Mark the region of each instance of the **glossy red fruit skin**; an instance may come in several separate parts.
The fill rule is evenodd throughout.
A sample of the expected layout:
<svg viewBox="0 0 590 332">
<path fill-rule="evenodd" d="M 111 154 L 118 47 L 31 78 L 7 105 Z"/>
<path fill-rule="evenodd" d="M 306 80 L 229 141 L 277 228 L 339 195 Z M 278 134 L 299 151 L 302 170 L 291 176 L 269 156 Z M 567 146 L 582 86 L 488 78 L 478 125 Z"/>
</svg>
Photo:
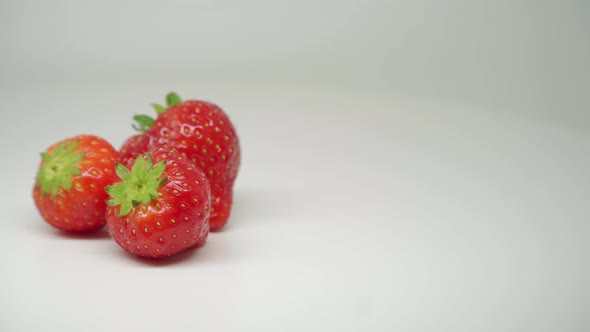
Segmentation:
<svg viewBox="0 0 590 332">
<path fill-rule="evenodd" d="M 123 144 L 119 150 L 119 154 L 121 163 L 125 165 L 129 165 L 133 163 L 138 155 L 146 153 L 149 149 L 150 136 L 142 134 L 138 134 L 128 138 Z"/>
<path fill-rule="evenodd" d="M 158 149 L 150 153 L 155 164 L 165 159 L 166 165 L 165 175 L 169 178 L 166 182 L 158 191 L 159 197 L 150 203 L 137 205 L 130 213 L 122 217 L 118 216 L 120 206 L 108 206 L 106 211 L 107 227 L 110 234 L 117 244 L 127 251 L 138 256 L 152 258 L 159 258 L 173 255 L 192 247 L 197 247 L 204 244 L 209 233 L 210 195 L 210 189 L 208 181 L 203 171 L 194 165 L 178 152 L 164 149 Z"/>
<path fill-rule="evenodd" d="M 170 107 L 157 118 L 153 125 L 145 134 L 150 137 L 149 146 L 155 147 L 175 148 L 196 165 L 204 170 L 211 185 L 212 207 L 209 223 L 212 231 L 218 230 L 225 225 L 230 215 L 233 198 L 233 187 L 240 164 L 241 154 L 239 140 L 234 127 L 226 113 L 215 104 L 197 100 L 189 100 Z"/>
<path fill-rule="evenodd" d="M 81 135 L 64 140 L 69 144 L 78 140 L 78 145 L 75 151 L 85 153 L 84 157 L 80 162 L 80 175 L 72 177 L 72 186 L 69 192 L 60 187 L 55 198 L 43 194 L 40 186 L 34 186 L 33 191 L 34 201 L 39 212 L 45 221 L 56 228 L 67 231 L 78 232 L 96 231 L 105 225 L 106 200 L 108 196 L 103 189 L 117 178 L 114 169 L 114 165 L 119 159 L 118 154 L 114 147 L 103 138 L 92 135 Z M 61 142 L 48 147 L 47 152 L 52 153 Z M 41 161 L 39 168 L 43 165 Z"/>
</svg>

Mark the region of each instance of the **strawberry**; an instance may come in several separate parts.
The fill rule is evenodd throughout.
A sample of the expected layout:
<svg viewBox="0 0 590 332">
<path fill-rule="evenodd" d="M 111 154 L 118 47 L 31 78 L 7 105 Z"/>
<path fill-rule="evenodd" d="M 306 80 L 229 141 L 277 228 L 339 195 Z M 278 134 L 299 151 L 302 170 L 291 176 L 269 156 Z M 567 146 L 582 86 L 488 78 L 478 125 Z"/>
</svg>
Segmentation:
<svg viewBox="0 0 590 332">
<path fill-rule="evenodd" d="M 128 165 L 135 161 L 137 156 L 145 153 L 149 150 L 150 136 L 142 134 L 153 125 L 154 119 L 146 115 L 135 115 L 134 120 L 138 123 L 133 125 L 133 128 L 140 133 L 130 137 L 125 141 L 119 151 L 119 154 L 124 165 Z M 152 104 L 156 111 L 157 115 L 158 115 L 165 111 L 164 107 L 157 104 Z"/>
<path fill-rule="evenodd" d="M 204 172 L 175 150 L 158 149 L 147 154 L 138 156 L 130 169 L 121 164 L 116 164 L 116 171 L 120 181 L 104 189 L 112 198 L 107 202 L 108 206 L 106 210 L 107 227 L 114 240 L 124 249 L 133 254 L 144 257 L 158 258 L 173 255 L 191 247 L 199 246 L 204 243 L 209 231 L 209 219 L 211 200 L 209 183 Z"/>
<path fill-rule="evenodd" d="M 155 120 L 146 116 L 136 116 L 135 119 L 139 124 L 138 130 L 145 130 L 144 137 L 140 139 L 133 139 L 128 145 L 145 146 L 147 150 L 162 147 L 176 149 L 195 164 L 204 170 L 211 185 L 212 203 L 211 215 L 209 221 L 211 230 L 217 230 L 224 226 L 230 215 L 233 197 L 233 186 L 240 163 L 240 149 L 239 142 L 235 129 L 230 120 L 223 110 L 216 105 L 205 101 L 195 100 L 182 101 L 176 94 L 171 93 L 166 96 L 168 108 L 155 104 L 153 105 L 159 115 Z M 125 149 L 124 158 L 128 159 L 136 156 L 136 148 L 129 148 Z"/>
<path fill-rule="evenodd" d="M 123 144 L 119 151 L 119 154 L 122 164 L 127 165 L 132 164 L 135 160 L 137 156 L 143 154 L 148 151 L 149 140 L 149 136 L 142 134 L 138 134 L 128 138 Z"/>
<path fill-rule="evenodd" d="M 33 191 L 34 201 L 39 212 L 45 221 L 56 228 L 68 231 L 87 231 L 98 230 L 105 224 L 106 194 L 103 189 L 117 178 L 114 169 L 118 156 L 117 151 L 105 139 L 91 135 L 80 135 L 54 144 L 41 154 L 42 160 L 39 167 Z"/>
</svg>

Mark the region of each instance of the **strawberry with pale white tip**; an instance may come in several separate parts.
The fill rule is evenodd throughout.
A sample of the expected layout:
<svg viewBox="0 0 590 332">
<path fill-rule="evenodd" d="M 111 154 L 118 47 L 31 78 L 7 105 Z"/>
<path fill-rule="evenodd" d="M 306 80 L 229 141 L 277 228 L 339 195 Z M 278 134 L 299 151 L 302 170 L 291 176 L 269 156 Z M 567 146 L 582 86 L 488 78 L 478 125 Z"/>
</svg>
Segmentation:
<svg viewBox="0 0 590 332">
<path fill-rule="evenodd" d="M 201 246 L 205 241 L 209 230 L 208 218 L 210 213 L 211 197 L 209 183 L 203 171 L 194 165 L 182 155 L 173 150 L 159 149 L 145 155 L 138 156 L 130 169 L 121 164 L 116 164 L 116 172 L 121 180 L 105 189 L 111 197 L 106 211 L 107 227 L 114 240 L 125 250 L 139 256 L 157 258 L 173 255 L 191 247 Z"/>
<path fill-rule="evenodd" d="M 38 171 L 33 193 L 34 201 L 39 212 L 45 221 L 58 229 L 76 232 L 98 230 L 104 226 L 107 195 L 103 189 L 117 178 L 114 169 L 119 153 L 105 140 L 97 136 L 89 135 L 80 135 L 54 144 L 41 154 L 42 160 Z"/>
</svg>

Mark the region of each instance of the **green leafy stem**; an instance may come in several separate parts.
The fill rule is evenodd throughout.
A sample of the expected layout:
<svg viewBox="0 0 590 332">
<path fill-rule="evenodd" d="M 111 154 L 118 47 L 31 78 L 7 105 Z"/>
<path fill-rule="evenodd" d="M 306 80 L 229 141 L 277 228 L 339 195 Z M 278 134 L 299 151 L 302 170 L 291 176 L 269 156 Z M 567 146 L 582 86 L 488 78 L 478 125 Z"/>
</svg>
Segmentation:
<svg viewBox="0 0 590 332">
<path fill-rule="evenodd" d="M 151 106 L 155 109 L 157 116 L 164 112 L 168 108 L 175 105 L 182 103 L 182 100 L 175 92 L 171 92 L 166 95 L 166 105 L 168 106 L 163 106 L 154 102 Z M 136 121 L 136 124 L 133 124 L 133 128 L 139 132 L 144 132 L 153 126 L 155 120 L 150 116 L 141 114 L 143 115 L 136 115 L 132 118 Z"/>
<path fill-rule="evenodd" d="M 120 206 L 119 216 L 126 216 L 132 209 L 140 204 L 146 204 L 151 202 L 158 197 L 158 190 L 168 179 L 164 174 L 166 166 L 166 161 L 161 161 L 154 165 L 151 154 L 147 153 L 145 157 L 139 155 L 130 170 L 122 164 L 117 163 L 115 167 L 116 173 L 122 181 L 111 186 L 106 187 L 105 190 L 112 198 L 107 201 L 108 206 Z"/>
</svg>

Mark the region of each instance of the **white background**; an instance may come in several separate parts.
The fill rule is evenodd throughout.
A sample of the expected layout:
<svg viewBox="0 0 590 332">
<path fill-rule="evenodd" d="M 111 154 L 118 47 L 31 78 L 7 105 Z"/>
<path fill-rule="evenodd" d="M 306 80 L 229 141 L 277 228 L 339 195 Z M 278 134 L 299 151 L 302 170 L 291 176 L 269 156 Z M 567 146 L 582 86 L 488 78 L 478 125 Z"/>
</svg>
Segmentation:
<svg viewBox="0 0 590 332">
<path fill-rule="evenodd" d="M 590 64 L 590 7 L 583 1 L 346 1 L 94 1 L 0 1 L 0 99 L 2 103 L 0 137 L 2 143 L 0 231 L 0 331 L 105 331 L 128 330 L 281 331 L 285 330 L 350 331 L 587 331 L 590 327 L 589 251 L 590 147 Z M 161 262 L 146 261 L 126 255 L 104 232 L 91 236 L 71 236 L 52 229 L 37 214 L 30 195 L 41 150 L 61 139 L 83 133 L 100 134 L 118 147 L 131 132 L 130 117 L 146 111 L 172 89 L 182 96 L 215 101 L 230 114 L 242 141 L 243 163 L 236 185 L 233 215 L 224 231 L 212 234 L 205 247 Z"/>
</svg>

